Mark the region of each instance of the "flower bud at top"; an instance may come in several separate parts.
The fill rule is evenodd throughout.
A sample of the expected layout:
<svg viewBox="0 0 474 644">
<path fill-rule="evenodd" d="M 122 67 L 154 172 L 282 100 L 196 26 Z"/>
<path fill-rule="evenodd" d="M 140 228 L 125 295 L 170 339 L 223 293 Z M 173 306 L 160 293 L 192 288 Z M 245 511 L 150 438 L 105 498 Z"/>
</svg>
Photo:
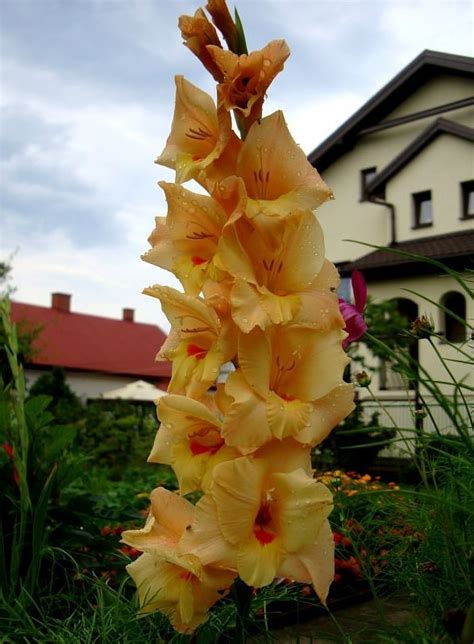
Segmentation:
<svg viewBox="0 0 474 644">
<path fill-rule="evenodd" d="M 215 25 L 222 33 L 230 51 L 238 54 L 238 37 L 237 26 L 232 18 L 227 6 L 225 0 L 208 0 L 206 7 L 207 10 L 210 14 Z"/>
</svg>

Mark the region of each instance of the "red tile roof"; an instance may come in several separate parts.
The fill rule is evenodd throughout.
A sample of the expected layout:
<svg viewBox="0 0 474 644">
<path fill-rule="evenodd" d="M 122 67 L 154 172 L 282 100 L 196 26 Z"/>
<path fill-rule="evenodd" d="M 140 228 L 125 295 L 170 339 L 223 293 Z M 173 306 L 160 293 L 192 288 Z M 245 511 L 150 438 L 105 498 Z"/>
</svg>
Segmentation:
<svg viewBox="0 0 474 644">
<path fill-rule="evenodd" d="M 171 366 L 169 362 L 155 362 L 154 359 L 166 336 L 160 328 L 154 325 L 107 318 L 12 301 L 12 318 L 14 322 L 24 321 L 30 328 L 40 326 L 42 330 L 34 344 L 35 354 L 31 364 L 38 366 L 61 366 L 67 369 L 127 375 L 152 378 L 171 377 Z"/>
</svg>

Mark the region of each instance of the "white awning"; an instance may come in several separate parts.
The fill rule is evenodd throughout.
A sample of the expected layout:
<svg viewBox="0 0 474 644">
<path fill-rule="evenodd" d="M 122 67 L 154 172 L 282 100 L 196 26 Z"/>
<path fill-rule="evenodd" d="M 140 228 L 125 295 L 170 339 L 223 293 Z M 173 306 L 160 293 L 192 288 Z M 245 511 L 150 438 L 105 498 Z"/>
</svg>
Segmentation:
<svg viewBox="0 0 474 644">
<path fill-rule="evenodd" d="M 166 392 L 143 380 L 138 380 L 122 387 L 102 393 L 100 397 L 104 399 L 118 399 L 136 401 L 154 401 L 166 394 Z"/>
</svg>

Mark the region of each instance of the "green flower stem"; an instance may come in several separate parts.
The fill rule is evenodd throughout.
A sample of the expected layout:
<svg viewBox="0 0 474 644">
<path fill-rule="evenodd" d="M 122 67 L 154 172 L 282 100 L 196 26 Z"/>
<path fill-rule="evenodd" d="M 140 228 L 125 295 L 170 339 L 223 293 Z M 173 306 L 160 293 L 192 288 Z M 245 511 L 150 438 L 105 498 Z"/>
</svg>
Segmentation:
<svg viewBox="0 0 474 644">
<path fill-rule="evenodd" d="M 247 641 L 247 635 L 250 611 L 253 589 L 239 578 L 237 578 L 233 584 L 231 590 L 231 594 L 235 602 L 236 610 L 236 627 L 234 640 L 235 644 L 245 644 Z"/>
</svg>

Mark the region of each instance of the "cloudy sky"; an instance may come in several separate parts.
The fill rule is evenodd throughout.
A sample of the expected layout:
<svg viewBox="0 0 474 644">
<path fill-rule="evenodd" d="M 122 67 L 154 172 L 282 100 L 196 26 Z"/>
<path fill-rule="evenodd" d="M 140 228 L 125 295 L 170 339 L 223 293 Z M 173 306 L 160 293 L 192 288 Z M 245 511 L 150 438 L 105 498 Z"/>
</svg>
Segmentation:
<svg viewBox="0 0 474 644">
<path fill-rule="evenodd" d="M 173 112 L 174 74 L 180 74 L 214 95 L 211 78 L 182 43 L 176 25 L 179 14 L 192 14 L 200 6 L 198 0 L 0 0 L 1 58 L 1 189 L 0 258 L 12 257 L 15 299 L 48 306 L 51 291 L 72 293 L 72 310 L 120 318 L 122 306 L 136 308 L 136 319 L 169 328 L 157 301 L 140 294 L 143 287 L 155 283 L 173 283 L 169 275 L 139 260 L 156 215 L 166 213 L 157 180 L 174 180 L 171 172 L 152 163 L 166 142 Z M 294 138 L 307 154 L 425 48 L 472 56 L 473 6 L 469 0 L 240 0 L 236 3 L 246 31 L 249 49 L 259 49 L 271 39 L 285 38 L 293 51 L 284 71 L 270 88 L 265 114 L 282 108 Z"/>
</svg>

